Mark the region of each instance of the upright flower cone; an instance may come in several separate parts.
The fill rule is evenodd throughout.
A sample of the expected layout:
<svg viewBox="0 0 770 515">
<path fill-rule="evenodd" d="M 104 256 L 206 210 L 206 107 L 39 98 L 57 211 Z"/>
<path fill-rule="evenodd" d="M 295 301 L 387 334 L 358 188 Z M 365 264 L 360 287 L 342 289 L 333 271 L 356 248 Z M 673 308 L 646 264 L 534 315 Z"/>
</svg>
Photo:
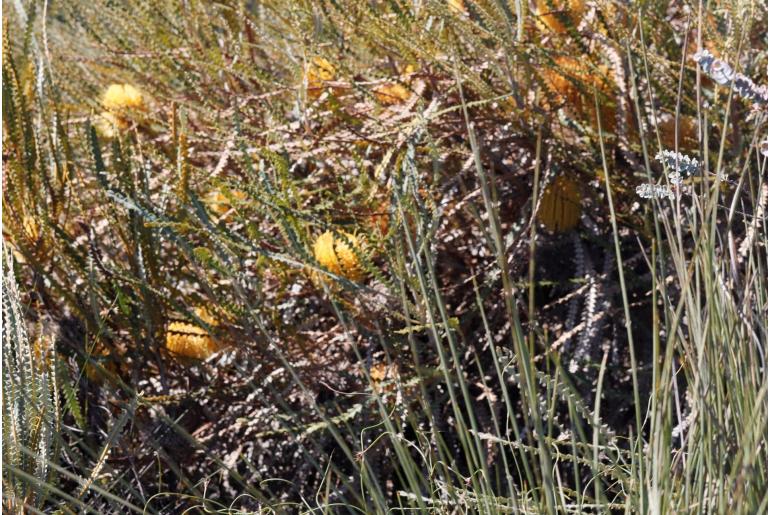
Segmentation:
<svg viewBox="0 0 770 515">
<path fill-rule="evenodd" d="M 114 113 L 127 113 L 131 111 L 139 111 L 145 108 L 144 98 L 141 92 L 136 88 L 129 84 L 111 84 L 104 93 L 102 99 L 102 105 L 108 111 Z"/>
<path fill-rule="evenodd" d="M 110 138 L 116 136 L 118 131 L 126 130 L 130 124 L 129 120 L 146 109 L 144 98 L 141 92 L 135 87 L 129 84 L 111 84 L 102 95 L 101 103 L 105 110 L 100 114 L 95 123 L 95 128 L 103 137 Z"/>
<path fill-rule="evenodd" d="M 580 219 L 582 208 L 581 203 L 582 197 L 578 184 L 570 178 L 563 175 L 558 177 L 546 187 L 537 214 L 537 218 L 550 232 L 564 232 L 570 230 L 576 226 Z"/>
<path fill-rule="evenodd" d="M 308 97 L 315 99 L 319 97 L 323 92 L 327 82 L 335 80 L 337 75 L 337 71 L 333 64 L 323 57 L 314 57 L 308 65 L 305 74 L 305 78 L 307 86 L 307 91 Z"/>
<path fill-rule="evenodd" d="M 339 236 L 335 236 L 331 231 L 327 231 L 319 236 L 316 240 L 313 248 L 315 258 L 321 265 L 334 274 L 342 276 L 354 281 L 360 280 L 364 274 L 356 252 L 361 252 L 362 246 L 359 240 L 355 235 L 347 233 L 343 233 Z"/>
<path fill-rule="evenodd" d="M 206 329 L 190 323 L 179 321 L 171 321 L 167 327 L 166 340 L 166 347 L 169 351 L 178 356 L 202 360 L 206 359 L 218 350 L 219 346 L 217 341 L 210 335 Z M 195 309 L 195 312 L 198 317 L 212 327 L 216 327 L 218 323 L 214 317 L 204 308 L 200 307 Z"/>
</svg>

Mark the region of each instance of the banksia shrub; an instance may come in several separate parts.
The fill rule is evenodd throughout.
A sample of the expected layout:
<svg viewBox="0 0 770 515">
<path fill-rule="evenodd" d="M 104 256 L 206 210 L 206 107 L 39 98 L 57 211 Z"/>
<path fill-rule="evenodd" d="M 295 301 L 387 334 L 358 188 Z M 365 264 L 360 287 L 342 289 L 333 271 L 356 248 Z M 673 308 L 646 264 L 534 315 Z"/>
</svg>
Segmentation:
<svg viewBox="0 0 770 515">
<path fill-rule="evenodd" d="M 545 190 L 537 212 L 537 219 L 551 232 L 563 232 L 573 229 L 579 222 L 582 210 L 581 203 L 582 198 L 578 184 L 572 179 L 563 175 L 556 178 Z"/>
<path fill-rule="evenodd" d="M 166 348 L 173 354 L 182 357 L 204 360 L 218 350 L 219 346 L 216 340 L 211 336 L 207 330 L 194 324 L 182 321 L 173 321 L 168 324 L 166 335 Z M 196 308 L 195 313 L 199 318 L 212 327 L 216 327 L 219 323 L 203 308 Z"/>
<path fill-rule="evenodd" d="M 364 274 L 356 252 L 360 252 L 361 248 L 361 244 L 355 235 L 347 233 L 343 233 L 339 236 L 335 236 L 331 231 L 327 231 L 319 236 L 316 240 L 313 249 L 315 258 L 324 268 L 333 273 L 347 278 L 354 281 L 360 280 Z"/>
<path fill-rule="evenodd" d="M 766 317 L 762 257 L 767 253 L 765 159 L 760 157 L 766 113 L 753 108 L 763 98 L 758 71 L 767 64 L 766 50 L 748 50 L 766 32 L 747 22 L 750 6 L 664 4 L 636 5 L 580 0 L 536 0 L 530 4 L 489 0 L 144 1 L 112 0 L 8 1 L 7 38 L 19 39 L 3 55 L 4 236 L 28 262 L 12 264 L 25 286 L 9 325 L 40 327 L 45 339 L 34 348 L 3 335 L 7 398 L 5 444 L 64 451 L 57 484 L 36 473 L 36 458 L 8 462 L 25 475 L 5 481 L 23 511 L 183 513 L 204 507 L 225 512 L 297 511 L 547 513 L 581 511 L 756 513 L 766 500 L 767 479 L 760 469 L 768 444 L 755 429 L 703 437 L 703 428 L 741 428 L 768 415 L 755 392 L 766 384 L 762 342 Z M 62 403 L 61 431 L 46 433 L 39 415 Z M 701 149 L 689 150 L 697 124 L 683 114 L 674 129 L 674 111 L 703 119 Z M 714 36 L 693 30 L 708 9 L 716 13 Z M 728 174 L 729 193 L 708 189 L 721 174 Z M 591 123 L 618 134 L 598 142 Z M 695 42 L 711 54 L 684 51 Z M 699 365 L 682 371 L 680 358 Z M 53 391 L 39 381 L 58 379 Z M 720 388 L 701 388 L 704 377 Z"/>
<path fill-rule="evenodd" d="M 50 493 L 39 486 L 54 481 L 55 472 L 50 463 L 57 464 L 60 447 L 56 442 L 56 436 L 60 428 L 62 413 L 59 398 L 57 370 L 52 338 L 46 336 L 33 342 L 29 336 L 23 313 L 24 307 L 16 281 L 11 260 L 3 250 L 1 257 L 3 294 L 2 309 L 2 377 L 3 385 L 2 408 L 3 509 L 3 513 L 19 513 L 40 512 Z"/>
</svg>

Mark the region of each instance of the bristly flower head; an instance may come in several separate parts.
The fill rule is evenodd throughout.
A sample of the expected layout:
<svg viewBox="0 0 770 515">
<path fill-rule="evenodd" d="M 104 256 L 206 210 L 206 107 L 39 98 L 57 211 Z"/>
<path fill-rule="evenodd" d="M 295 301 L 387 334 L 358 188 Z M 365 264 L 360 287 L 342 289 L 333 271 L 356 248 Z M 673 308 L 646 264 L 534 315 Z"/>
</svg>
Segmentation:
<svg viewBox="0 0 770 515">
<path fill-rule="evenodd" d="M 139 110 L 144 109 L 144 100 L 140 90 L 129 84 L 111 84 L 105 92 L 102 98 L 102 104 L 107 111 L 114 113 L 119 113 L 131 110 Z"/>
<path fill-rule="evenodd" d="M 172 354 L 183 357 L 204 360 L 218 350 L 219 346 L 217 341 L 211 336 L 207 330 L 197 325 L 181 321 L 171 321 L 168 326 L 166 336 L 166 347 Z M 219 324 L 214 317 L 203 307 L 199 307 L 195 309 L 196 316 L 210 326 L 214 327 Z"/>
<path fill-rule="evenodd" d="M 355 235 L 347 233 L 341 233 L 339 237 L 330 231 L 327 231 L 318 237 L 313 247 L 315 259 L 324 267 L 334 274 L 340 275 L 354 281 L 361 279 L 363 272 L 356 252 L 361 250 L 361 245 L 358 239 Z"/>
<path fill-rule="evenodd" d="M 552 232 L 563 232 L 571 230 L 579 223 L 582 212 L 582 196 L 579 183 L 566 175 L 560 175 L 552 182 L 545 189 L 537 211 L 537 220 L 544 224 L 547 229 Z"/>
<path fill-rule="evenodd" d="M 317 56 L 312 58 L 305 71 L 305 77 L 307 84 L 307 92 L 309 97 L 315 99 L 321 96 L 325 88 L 326 82 L 335 81 L 337 74 L 337 69 L 330 61 L 320 56 Z"/>
<path fill-rule="evenodd" d="M 740 73 L 736 73 L 728 63 L 722 60 L 718 59 L 707 50 L 703 49 L 696 53 L 693 58 L 699 65 L 704 72 L 716 82 L 721 85 L 728 85 L 732 83 L 733 90 L 741 97 L 751 101 L 755 104 L 768 104 L 767 86 L 758 86 L 748 77 Z"/>
<path fill-rule="evenodd" d="M 656 198 L 673 198 L 674 194 L 672 190 L 667 186 L 663 185 L 651 184 L 646 183 L 639 185 L 636 189 L 636 193 L 639 197 L 647 199 Z"/>
</svg>

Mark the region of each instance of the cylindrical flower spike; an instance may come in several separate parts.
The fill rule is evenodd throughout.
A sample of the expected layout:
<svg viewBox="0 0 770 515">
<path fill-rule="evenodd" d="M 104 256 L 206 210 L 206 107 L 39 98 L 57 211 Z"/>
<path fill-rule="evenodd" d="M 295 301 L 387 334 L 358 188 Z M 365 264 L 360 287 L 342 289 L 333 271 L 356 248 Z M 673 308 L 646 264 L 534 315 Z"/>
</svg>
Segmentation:
<svg viewBox="0 0 770 515">
<path fill-rule="evenodd" d="M 111 84 L 105 92 L 102 98 L 102 104 L 107 111 L 114 113 L 120 113 L 130 111 L 143 110 L 145 106 L 143 96 L 139 90 L 130 84 Z"/>
<path fill-rule="evenodd" d="M 122 131 L 128 128 L 130 124 L 128 120 L 139 112 L 145 110 L 145 102 L 142 93 L 136 88 L 129 84 L 111 84 L 104 93 L 102 97 L 101 103 L 105 110 L 99 115 L 94 124 L 97 131 L 102 137 L 109 138 L 115 137 L 118 131 Z"/>
<path fill-rule="evenodd" d="M 326 59 L 322 57 L 314 57 L 308 65 L 305 74 L 308 98 L 317 99 L 323 92 L 327 82 L 335 80 L 337 73 L 336 68 Z"/>
<path fill-rule="evenodd" d="M 179 321 L 173 321 L 168 324 L 166 336 L 166 348 L 175 355 L 202 360 L 206 359 L 218 350 L 219 346 L 216 340 L 210 335 L 206 329 L 190 323 Z M 205 308 L 196 308 L 195 312 L 198 317 L 210 326 L 214 327 L 219 324 L 208 312 Z"/>
<path fill-rule="evenodd" d="M 338 236 L 328 230 L 317 238 L 313 248 L 315 258 L 321 265 L 334 274 L 342 276 L 355 281 L 360 280 L 363 275 L 363 270 L 355 251 L 360 252 L 362 247 L 358 239 L 355 235 L 347 233 L 342 233 Z"/>
<path fill-rule="evenodd" d="M 537 219 L 551 232 L 562 232 L 570 230 L 576 226 L 580 219 L 582 211 L 581 201 L 582 199 L 579 187 L 576 182 L 565 176 L 559 176 L 550 184 L 545 189 L 537 214 Z"/>
</svg>

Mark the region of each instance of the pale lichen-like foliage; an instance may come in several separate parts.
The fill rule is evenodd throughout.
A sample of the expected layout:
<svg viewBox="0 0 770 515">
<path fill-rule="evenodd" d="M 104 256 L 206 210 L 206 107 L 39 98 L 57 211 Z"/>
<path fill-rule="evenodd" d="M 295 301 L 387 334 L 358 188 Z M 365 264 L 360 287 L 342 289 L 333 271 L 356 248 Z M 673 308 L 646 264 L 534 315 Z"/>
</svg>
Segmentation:
<svg viewBox="0 0 770 515">
<path fill-rule="evenodd" d="M 750 78 L 741 73 L 735 72 L 731 66 L 725 61 L 717 58 L 708 51 L 704 49 L 696 53 L 693 58 L 707 75 L 720 85 L 729 86 L 741 97 L 750 101 L 758 105 L 767 105 L 768 101 L 767 87 L 755 84 Z"/>
<path fill-rule="evenodd" d="M 640 197 L 645 199 L 660 198 L 658 199 L 667 198 L 673 198 L 674 194 L 670 187 L 663 185 L 644 183 L 636 187 L 636 194 Z"/>
<path fill-rule="evenodd" d="M 20 296 L 13 272 L 11 255 L 3 246 L 3 321 L 2 344 L 3 378 L 3 481 L 8 508 L 15 513 L 24 513 L 24 505 L 40 506 L 46 496 L 41 486 L 52 481 L 49 464 L 54 460 L 54 436 L 58 430 L 59 412 L 56 396 L 56 385 L 54 361 L 49 358 L 53 351 L 51 340 L 44 338 L 33 344 L 30 340 L 21 308 Z M 37 481 L 28 480 L 29 475 Z"/>
</svg>

